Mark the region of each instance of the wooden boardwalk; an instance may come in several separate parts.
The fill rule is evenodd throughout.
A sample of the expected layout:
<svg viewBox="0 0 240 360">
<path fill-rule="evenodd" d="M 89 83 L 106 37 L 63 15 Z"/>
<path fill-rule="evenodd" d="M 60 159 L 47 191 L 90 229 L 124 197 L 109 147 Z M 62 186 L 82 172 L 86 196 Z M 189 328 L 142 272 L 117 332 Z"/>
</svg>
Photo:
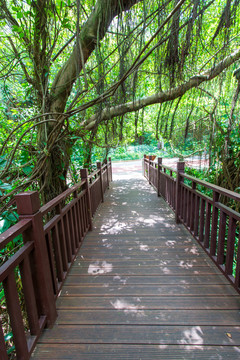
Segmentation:
<svg viewBox="0 0 240 360">
<path fill-rule="evenodd" d="M 183 226 L 175 224 L 173 213 L 162 199 L 158 198 L 144 178 L 137 177 L 130 179 L 121 179 L 113 182 L 104 202 L 100 207 L 95 217 L 93 231 L 87 234 L 78 256 L 67 279 L 57 302 L 58 318 L 55 326 L 43 333 L 32 357 L 34 359 L 130 360 L 171 359 L 206 359 L 211 360 L 240 359 L 240 300 L 239 296 Z"/>
</svg>

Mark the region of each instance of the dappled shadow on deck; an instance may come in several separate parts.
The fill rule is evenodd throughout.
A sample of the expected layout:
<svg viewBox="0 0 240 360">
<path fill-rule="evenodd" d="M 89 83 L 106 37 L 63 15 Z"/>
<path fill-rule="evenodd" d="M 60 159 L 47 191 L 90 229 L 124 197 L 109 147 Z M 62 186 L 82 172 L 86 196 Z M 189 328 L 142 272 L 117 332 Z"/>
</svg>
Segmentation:
<svg viewBox="0 0 240 360">
<path fill-rule="evenodd" d="M 138 165 L 132 171 L 132 177 L 126 179 L 125 172 L 117 172 L 114 180 L 104 202 L 95 216 L 93 231 L 87 235 L 57 303 L 59 317 L 53 329 L 45 331 L 33 355 L 33 359 L 86 359 L 90 360 L 123 359 L 173 359 L 240 359 L 240 333 L 239 296 L 183 226 L 174 224 L 174 215 L 164 201 L 158 198 L 145 179 L 141 177 Z"/>
</svg>

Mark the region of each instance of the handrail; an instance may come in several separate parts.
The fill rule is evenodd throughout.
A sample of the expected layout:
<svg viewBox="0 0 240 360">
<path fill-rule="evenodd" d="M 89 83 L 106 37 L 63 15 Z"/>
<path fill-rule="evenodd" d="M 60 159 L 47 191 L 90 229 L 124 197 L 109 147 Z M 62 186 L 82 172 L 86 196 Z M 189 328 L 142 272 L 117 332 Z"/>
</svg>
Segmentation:
<svg viewBox="0 0 240 360">
<path fill-rule="evenodd" d="M 229 201 L 235 201 L 238 206 L 240 202 L 240 194 L 199 179 L 184 173 L 184 162 L 177 162 L 177 171 L 162 164 L 162 158 L 158 158 L 158 162 L 153 164 L 150 156 L 149 160 L 144 157 L 143 162 L 143 174 L 152 186 L 156 189 L 158 196 L 162 196 L 175 212 L 175 218 L 177 223 L 182 223 L 195 238 L 213 261 L 239 293 L 240 290 L 240 213 L 225 204 Z M 211 190 L 212 194 L 210 197 L 196 187 L 200 186 L 207 190 Z M 176 172 L 176 179 L 172 174 Z M 165 171 L 167 170 L 171 173 L 169 175 Z M 188 184 L 184 182 L 185 178 L 188 182 Z"/>
<path fill-rule="evenodd" d="M 0 234 L 0 250 L 4 249 L 8 243 L 14 240 L 17 236 L 22 234 L 25 231 L 31 227 L 31 220 L 29 219 L 23 219 L 11 227 L 2 234 Z"/>
<path fill-rule="evenodd" d="M 220 194 L 228 197 L 233 199 L 237 201 L 240 201 L 240 194 L 239 194 L 235 192 L 224 188 L 219 186 L 194 177 L 187 174 L 181 172 L 180 175 L 185 178 L 190 180 L 211 190 L 216 191 Z"/>
<path fill-rule="evenodd" d="M 82 181 L 76 184 L 70 188 L 66 190 L 61 194 L 56 197 L 41 207 L 39 211 L 44 215 L 51 211 L 51 210 L 63 201 L 69 196 L 79 189 L 81 188 L 85 181 L 86 180 Z"/>
<path fill-rule="evenodd" d="M 22 243 L 16 251 L 0 268 L 0 294 L 4 293 L 4 297 L 0 300 L 6 304 L 13 336 L 13 341 L 17 358 L 28 360 L 44 327 L 52 325 L 57 317 L 56 306 L 56 300 L 68 273 L 76 257 L 85 235 L 92 227 L 92 217 L 100 203 L 104 200 L 103 195 L 112 180 L 112 172 L 111 157 L 105 165 L 98 163 L 98 169 L 89 175 L 86 169 L 81 169 L 81 181 L 41 207 L 38 192 L 24 192 L 15 196 L 19 217 L 19 222 L 0 235 L 0 250 L 4 249 L 9 243 L 15 240 L 17 236 L 22 236 Z M 7 345 L 4 339 L 6 335 L 5 326 L 0 319 L 0 345 L 1 359 L 7 359 Z M 21 284 L 23 291 L 21 298 L 21 303 L 25 303 L 29 327 L 26 331 L 16 281 L 16 277 Z M 90 183 L 94 177 L 94 181 Z"/>
<path fill-rule="evenodd" d="M 154 161 L 146 158 L 145 158 L 144 161 L 154 167 L 157 168 L 158 165 L 159 164 Z M 161 163 L 161 168 L 171 171 L 176 173 L 177 171 L 177 170 L 170 167 Z"/>
</svg>

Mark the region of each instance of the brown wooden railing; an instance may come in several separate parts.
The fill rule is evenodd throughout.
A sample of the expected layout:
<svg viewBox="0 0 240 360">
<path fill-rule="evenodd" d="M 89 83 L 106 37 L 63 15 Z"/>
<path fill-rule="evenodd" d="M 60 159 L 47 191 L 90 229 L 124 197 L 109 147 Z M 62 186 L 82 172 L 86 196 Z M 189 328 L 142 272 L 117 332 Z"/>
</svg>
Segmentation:
<svg viewBox="0 0 240 360">
<path fill-rule="evenodd" d="M 165 200 L 175 212 L 176 223 L 181 222 L 197 240 L 206 252 L 218 267 L 240 293 L 240 231 L 239 227 L 240 221 L 240 213 L 225 204 L 234 204 L 238 210 L 240 203 L 240 194 L 215 185 L 188 175 L 184 173 L 184 162 L 178 162 L 175 170 L 163 165 L 160 157 L 156 163 L 152 161 L 150 155 L 149 160 L 144 156 L 143 165 L 143 171 L 144 175 L 152 186 L 156 189 L 158 196 L 162 196 Z"/>
<path fill-rule="evenodd" d="M 112 178 L 111 158 L 103 167 L 99 162 L 95 172 L 89 175 L 86 169 L 81 170 L 82 181 L 41 207 L 38 192 L 25 192 L 16 196 L 16 200 L 19 217 L 19 222 L 0 235 L 0 251 L 21 234 L 23 241 L 23 245 L 17 252 L 0 267 L 0 282 L 3 286 L 9 320 L 12 331 L 16 355 L 17 359 L 28 360 L 41 332 L 46 325 L 51 326 L 56 319 L 57 315 L 55 302 L 86 233 L 92 228 L 92 217 L 98 206 L 103 200 L 103 195 Z M 2 325 L 0 320 L 0 360 L 8 359 L 7 349 Z M 16 275 L 21 279 L 20 287 L 16 282 Z M 18 287 L 23 288 L 20 292 Z"/>
<path fill-rule="evenodd" d="M 148 179 L 149 183 L 154 187 L 157 192 L 158 196 L 162 196 L 168 203 L 173 210 L 177 209 L 176 208 L 176 177 L 177 171 L 162 164 L 162 158 L 158 158 L 156 162 L 152 161 L 150 155 L 149 158 L 150 159 L 144 158 L 143 167 L 144 176 Z"/>
</svg>

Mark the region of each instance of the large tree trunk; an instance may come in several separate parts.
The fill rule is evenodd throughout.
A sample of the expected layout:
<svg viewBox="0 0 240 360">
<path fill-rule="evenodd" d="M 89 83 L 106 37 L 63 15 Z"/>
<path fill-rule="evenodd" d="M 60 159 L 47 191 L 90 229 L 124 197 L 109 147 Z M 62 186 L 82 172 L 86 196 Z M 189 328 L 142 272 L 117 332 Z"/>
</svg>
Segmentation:
<svg viewBox="0 0 240 360">
<path fill-rule="evenodd" d="M 75 45 L 74 49 L 66 63 L 63 66 L 58 73 L 53 83 L 51 90 L 51 96 L 52 100 L 50 110 L 53 112 L 63 112 L 68 98 L 71 92 L 73 84 L 81 71 L 83 67 L 81 59 L 81 54 L 78 53 L 78 47 L 82 52 L 84 64 L 85 63 L 95 48 L 97 43 L 97 39 L 101 40 L 104 36 L 113 18 L 122 12 L 129 9 L 134 5 L 143 0 L 98 0 L 95 7 L 85 25 L 82 27 L 79 38 L 79 47 Z"/>
<path fill-rule="evenodd" d="M 97 40 L 103 38 L 113 18 L 122 12 L 129 9 L 135 4 L 142 0 L 98 0 L 89 18 L 80 31 L 78 42 L 75 46 L 71 54 L 54 79 L 50 93 L 49 102 L 49 111 L 54 114 L 58 113 L 60 114 L 64 113 L 65 108 L 68 98 L 71 94 L 72 88 L 82 69 L 85 62 L 86 62 L 96 46 Z M 45 165 L 45 170 L 40 179 L 40 185 L 42 189 L 43 202 L 49 201 L 67 188 L 66 177 L 70 159 L 70 150 L 71 146 L 64 141 L 59 141 L 52 148 Z M 40 148 L 45 143 L 47 143 L 49 134 L 53 131 L 57 123 L 51 122 L 43 129 L 42 127 L 39 139 Z M 55 115 L 55 119 L 59 122 L 63 117 Z"/>
</svg>

